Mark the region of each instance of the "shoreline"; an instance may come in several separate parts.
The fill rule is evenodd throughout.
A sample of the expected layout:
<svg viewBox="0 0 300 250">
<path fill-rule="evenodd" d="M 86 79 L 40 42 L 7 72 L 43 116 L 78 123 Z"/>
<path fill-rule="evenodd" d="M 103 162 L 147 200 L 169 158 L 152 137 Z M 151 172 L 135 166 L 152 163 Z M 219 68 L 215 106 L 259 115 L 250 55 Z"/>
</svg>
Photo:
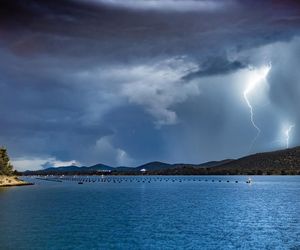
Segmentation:
<svg viewBox="0 0 300 250">
<path fill-rule="evenodd" d="M 35 185 L 32 183 L 26 182 L 22 180 L 21 180 L 16 176 L 7 176 L 3 175 L 2 177 L 0 174 L 0 188 L 3 187 L 7 187 L 20 186 Z"/>
<path fill-rule="evenodd" d="M 105 177 L 116 177 L 137 176 L 144 177 L 159 176 L 266 176 L 299 176 L 299 174 L 268 174 L 260 174 L 262 175 L 256 174 L 111 174 L 109 175 L 103 175 L 103 179 Z M 102 177 L 102 175 L 96 174 L 62 174 L 64 175 L 56 174 L 52 174 L 48 175 L 23 175 L 21 176 L 28 177 L 35 177 L 35 179 L 45 180 L 49 180 L 45 178 L 47 177 L 84 177 L 89 176 L 98 177 Z"/>
<path fill-rule="evenodd" d="M 247 171 L 241 172 L 236 173 L 232 171 L 224 172 L 212 171 L 204 173 L 198 173 L 204 169 L 199 169 L 199 171 L 190 171 L 192 172 L 186 171 L 173 171 L 168 169 L 166 170 L 154 171 L 150 170 L 146 173 L 132 172 L 114 172 L 110 173 L 88 172 L 52 172 L 46 173 L 40 174 L 42 173 L 36 174 L 37 173 L 27 174 L 21 173 L 21 176 L 27 177 L 28 176 L 44 177 L 53 176 L 61 176 L 59 177 L 68 176 L 213 176 L 269 176 L 300 176 L 300 170 L 291 171 L 287 171 L 283 173 L 277 171 L 266 173 L 265 172 L 261 173 Z"/>
</svg>

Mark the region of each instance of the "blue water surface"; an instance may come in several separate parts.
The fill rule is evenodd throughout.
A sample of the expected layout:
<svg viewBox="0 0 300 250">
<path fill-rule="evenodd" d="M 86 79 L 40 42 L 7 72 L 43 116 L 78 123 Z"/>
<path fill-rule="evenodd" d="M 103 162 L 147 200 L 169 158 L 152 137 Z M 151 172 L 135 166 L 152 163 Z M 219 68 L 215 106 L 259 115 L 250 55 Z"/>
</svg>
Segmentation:
<svg viewBox="0 0 300 250">
<path fill-rule="evenodd" d="M 82 186 L 78 184 L 79 179 L 67 180 L 61 178 L 62 182 L 54 182 L 28 178 L 36 185 L 22 187 L 0 188 L 0 249 L 24 249 L 28 250 L 43 249 L 179 249 L 300 249 L 300 176 L 256 176 L 252 177 L 254 181 L 251 185 L 245 183 L 247 176 L 195 176 L 157 177 L 150 177 L 84 177 Z"/>
</svg>

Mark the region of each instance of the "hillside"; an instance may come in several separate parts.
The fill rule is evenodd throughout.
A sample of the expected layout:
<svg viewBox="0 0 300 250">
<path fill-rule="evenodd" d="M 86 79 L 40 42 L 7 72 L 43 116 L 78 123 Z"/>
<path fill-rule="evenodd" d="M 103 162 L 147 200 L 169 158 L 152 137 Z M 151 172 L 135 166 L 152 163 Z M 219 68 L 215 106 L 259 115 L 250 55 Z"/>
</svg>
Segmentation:
<svg viewBox="0 0 300 250">
<path fill-rule="evenodd" d="M 152 170 L 151 174 L 155 174 L 180 175 L 178 174 L 187 175 L 191 175 L 189 174 L 198 175 L 221 175 L 225 174 L 235 175 L 239 174 L 241 175 L 245 174 L 254 175 L 270 175 L 274 174 L 278 175 L 293 174 L 300 174 L 300 146 L 295 148 L 282 150 L 251 155 L 235 160 L 230 160 L 223 162 L 223 164 L 212 166 L 200 168 L 196 168 L 196 166 L 183 166 L 178 168 L 165 170 L 153 171 Z"/>
<path fill-rule="evenodd" d="M 22 174 L 24 175 L 51 175 L 62 174 L 66 175 L 81 174 L 91 174 L 99 172 L 108 172 L 115 168 L 107 166 L 103 164 L 98 164 L 88 167 L 82 166 L 84 167 L 75 166 L 71 166 L 53 167 L 39 170 L 35 171 L 26 171 Z"/>
<path fill-rule="evenodd" d="M 186 167 L 202 168 L 209 167 L 213 167 L 221 165 L 232 161 L 232 159 L 225 159 L 227 160 L 217 161 L 211 161 L 200 164 L 188 164 L 182 163 L 170 164 L 162 162 L 157 162 L 159 161 L 152 162 L 136 167 L 135 170 L 137 170 L 146 169 L 147 171 L 156 170 L 160 170 L 177 168 Z"/>
<path fill-rule="evenodd" d="M 150 162 L 146 164 L 144 164 L 135 168 L 137 170 L 145 169 L 147 170 L 151 170 L 166 169 L 171 168 L 174 166 L 171 164 L 166 163 L 162 162 L 156 161 L 154 162 Z"/>
<path fill-rule="evenodd" d="M 86 167 L 87 170 L 91 170 L 102 171 L 109 171 L 115 169 L 112 167 L 108 166 L 104 164 L 99 163 L 99 164 L 94 165 L 89 167 Z"/>
<path fill-rule="evenodd" d="M 233 171 L 256 171 L 259 173 L 261 172 L 265 174 L 271 173 L 271 172 L 279 174 L 292 173 L 299 173 L 300 169 L 300 147 L 295 147 L 295 148 L 276 151 L 256 154 L 244 157 L 216 167 L 213 169 L 218 170 L 226 170 L 230 172 Z"/>
</svg>

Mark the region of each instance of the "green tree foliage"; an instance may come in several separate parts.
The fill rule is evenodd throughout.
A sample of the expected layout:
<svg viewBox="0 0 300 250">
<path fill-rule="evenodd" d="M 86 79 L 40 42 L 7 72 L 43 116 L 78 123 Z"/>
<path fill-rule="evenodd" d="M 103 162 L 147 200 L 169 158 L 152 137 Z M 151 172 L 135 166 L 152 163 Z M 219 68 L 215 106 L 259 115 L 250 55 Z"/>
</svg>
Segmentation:
<svg viewBox="0 0 300 250">
<path fill-rule="evenodd" d="M 10 163 L 10 160 L 6 149 L 2 147 L 0 147 L 0 175 L 12 175 L 13 173 L 13 167 Z"/>
</svg>

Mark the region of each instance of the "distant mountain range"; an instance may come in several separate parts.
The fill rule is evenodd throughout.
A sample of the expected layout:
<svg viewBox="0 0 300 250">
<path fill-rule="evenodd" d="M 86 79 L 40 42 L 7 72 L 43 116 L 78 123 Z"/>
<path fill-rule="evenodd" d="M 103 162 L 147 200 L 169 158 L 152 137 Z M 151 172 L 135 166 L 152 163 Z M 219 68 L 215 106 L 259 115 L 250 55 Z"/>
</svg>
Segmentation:
<svg viewBox="0 0 300 250">
<path fill-rule="evenodd" d="M 47 174 L 83 174 L 102 173 L 117 172 L 123 173 L 128 172 L 132 173 L 136 172 L 139 173 L 143 168 L 147 171 L 153 171 L 170 169 L 174 169 L 188 166 L 196 168 L 213 167 L 221 165 L 229 162 L 233 160 L 229 160 L 216 161 L 212 161 L 196 165 L 194 164 L 170 164 L 162 162 L 157 161 L 148 163 L 137 167 L 127 167 L 123 166 L 119 167 L 113 167 L 106 165 L 102 164 L 98 164 L 87 167 L 85 166 L 80 167 L 75 165 L 67 166 L 56 167 L 52 167 L 35 171 L 31 171 L 29 170 L 22 173 L 28 175 L 36 174 L 40 175 Z"/>
<path fill-rule="evenodd" d="M 300 174 L 300 147 L 295 147 L 295 148 L 257 154 L 251 155 L 237 159 L 227 159 L 220 161 L 212 161 L 200 164 L 186 164 L 182 163 L 178 164 L 171 164 L 155 161 L 136 167 L 116 167 L 116 168 L 102 164 L 97 164 L 89 167 L 67 166 L 46 169 L 35 171 L 26 171 L 22 174 L 28 175 L 65 174 L 101 174 L 105 173 L 114 174 L 141 174 L 142 171 L 145 174 L 198 174 L 202 175 L 213 174 L 290 174 Z"/>
<path fill-rule="evenodd" d="M 84 166 L 80 167 L 75 165 L 68 166 L 54 167 L 48 168 L 41 170 L 37 170 L 39 171 L 52 172 L 54 171 L 59 172 L 69 172 L 94 171 L 109 171 L 114 169 L 115 168 L 102 164 L 98 164 L 88 167 Z"/>
</svg>

